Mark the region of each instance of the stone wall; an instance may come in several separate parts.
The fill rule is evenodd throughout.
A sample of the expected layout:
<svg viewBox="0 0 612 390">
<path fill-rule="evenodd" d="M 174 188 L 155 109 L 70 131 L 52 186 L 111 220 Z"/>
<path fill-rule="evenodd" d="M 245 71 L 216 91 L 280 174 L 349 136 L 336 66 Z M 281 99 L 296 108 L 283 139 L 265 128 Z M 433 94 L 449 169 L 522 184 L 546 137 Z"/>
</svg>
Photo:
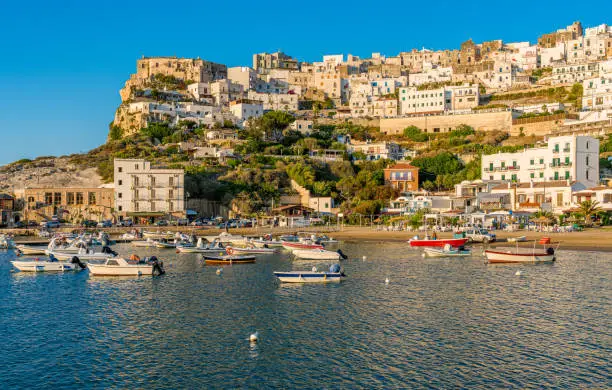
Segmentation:
<svg viewBox="0 0 612 390">
<path fill-rule="evenodd" d="M 433 133 L 438 132 L 447 132 L 452 130 L 463 124 L 468 125 L 479 131 L 486 131 L 499 130 L 509 132 L 512 130 L 512 118 L 511 111 L 495 111 L 491 112 L 486 112 L 450 115 L 443 115 L 421 116 L 398 118 L 384 118 L 380 119 L 380 126 L 381 132 L 391 135 L 400 134 L 406 127 L 415 126 L 425 132 Z"/>
</svg>

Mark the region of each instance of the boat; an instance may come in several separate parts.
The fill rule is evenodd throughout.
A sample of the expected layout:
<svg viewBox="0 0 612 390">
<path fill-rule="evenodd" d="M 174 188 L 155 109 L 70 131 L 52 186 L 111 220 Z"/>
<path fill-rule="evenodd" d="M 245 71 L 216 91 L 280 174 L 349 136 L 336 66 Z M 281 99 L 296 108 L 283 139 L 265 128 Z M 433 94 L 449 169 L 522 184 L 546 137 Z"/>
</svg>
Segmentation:
<svg viewBox="0 0 612 390">
<path fill-rule="evenodd" d="M 47 253 L 45 251 L 49 248 L 46 246 L 33 246 L 22 244 L 18 244 L 20 245 L 16 245 L 16 249 L 20 252 L 25 255 L 43 255 Z"/>
<path fill-rule="evenodd" d="M 144 240 L 132 241 L 131 244 L 132 245 L 136 247 L 149 247 L 149 248 L 153 247 L 157 247 L 157 243 L 155 240 L 151 239 L 148 239 Z"/>
<path fill-rule="evenodd" d="M 551 247 L 543 249 L 536 249 L 535 246 L 533 248 L 526 251 L 519 251 L 518 245 L 514 251 L 510 250 L 503 250 L 499 248 L 495 250 L 485 250 L 485 255 L 489 264 L 498 263 L 550 263 L 556 261 L 555 249 Z"/>
<path fill-rule="evenodd" d="M 174 233 L 169 231 L 164 233 L 160 232 L 144 231 L 142 234 L 143 238 L 148 239 L 158 240 L 163 239 L 172 239 L 176 236 L 175 235 Z"/>
<path fill-rule="evenodd" d="M 52 256 L 60 261 L 67 261 L 71 259 L 76 256 L 78 259 L 86 261 L 104 260 L 118 256 L 117 252 L 113 251 L 108 247 L 103 247 L 101 252 L 95 252 L 91 250 L 83 249 L 77 253 L 66 253 L 58 251 L 51 251 L 47 250 L 46 254 L 51 257 Z"/>
<path fill-rule="evenodd" d="M 455 249 L 449 244 L 446 244 L 443 249 L 434 248 L 430 247 L 424 247 L 424 256 L 431 257 L 464 257 L 471 256 L 472 252 L 463 248 L 464 247 L 459 247 Z"/>
<path fill-rule="evenodd" d="M 506 240 L 509 242 L 526 242 L 527 240 L 526 236 L 520 236 L 518 237 L 510 237 Z"/>
<path fill-rule="evenodd" d="M 319 249 L 324 249 L 323 245 L 317 244 L 310 242 L 296 242 L 282 241 L 282 245 L 284 249 L 291 250 L 298 250 Z"/>
<path fill-rule="evenodd" d="M 15 248 L 15 244 L 11 236 L 4 234 L 0 234 L 0 249 L 11 249 Z"/>
<path fill-rule="evenodd" d="M 48 245 L 46 253 L 51 252 L 57 251 L 63 253 L 78 253 L 83 250 L 87 250 L 89 247 L 86 240 L 82 237 L 78 237 L 70 241 L 64 237 L 53 237 Z"/>
<path fill-rule="evenodd" d="M 86 265 L 81 262 L 77 257 L 73 257 L 70 262 L 61 261 L 46 259 L 42 260 L 38 258 L 11 261 L 11 262 L 15 268 L 22 272 L 60 272 L 77 271 L 86 268 Z"/>
<path fill-rule="evenodd" d="M 309 271 L 275 271 L 274 274 L 281 282 L 290 283 L 323 283 L 340 282 L 345 277 L 346 277 L 341 268 L 338 264 L 335 264 L 330 267 L 329 272 L 323 271 L 317 271 L 316 267 Z"/>
<path fill-rule="evenodd" d="M 347 259 L 346 255 L 343 254 L 341 250 L 335 251 L 330 251 L 322 249 L 314 249 L 310 250 L 293 250 L 293 254 L 296 258 L 300 259 L 319 260 L 336 260 Z"/>
<path fill-rule="evenodd" d="M 239 247 L 227 246 L 226 249 L 227 254 L 231 255 L 234 254 L 272 254 L 277 252 L 277 250 L 273 248 L 267 248 L 245 247 Z"/>
<path fill-rule="evenodd" d="M 165 273 L 163 266 L 163 262 L 159 261 L 154 255 L 151 258 L 142 260 L 127 260 L 123 258 L 110 258 L 102 263 L 88 263 L 87 266 L 92 276 L 128 276 L 157 275 L 161 275 Z"/>
<path fill-rule="evenodd" d="M 448 244 L 454 247 L 459 247 L 465 245 L 468 239 L 466 238 L 439 239 L 420 239 L 416 236 L 408 241 L 411 247 L 443 247 Z"/>
<path fill-rule="evenodd" d="M 235 244 L 243 244 L 246 242 L 246 238 L 240 235 L 233 235 L 229 233 L 225 232 L 223 232 L 216 236 L 204 236 L 204 237 L 207 241 L 212 242 L 216 241 L 226 244 L 224 243 Z"/>
<path fill-rule="evenodd" d="M 177 245 L 176 250 L 177 248 L 177 253 L 221 253 L 225 252 L 226 248 L 222 244 L 218 242 L 214 242 L 208 245 L 204 245 L 202 238 L 198 238 L 197 244 L 194 246 L 189 246 Z"/>
<path fill-rule="evenodd" d="M 280 240 L 273 240 L 273 239 L 271 234 L 267 234 L 257 239 L 252 239 L 248 241 L 258 248 L 278 248 L 282 247 L 282 241 Z"/>
<path fill-rule="evenodd" d="M 204 255 L 205 265 L 234 265 L 252 263 L 256 263 L 256 257 L 253 255 L 232 255 L 216 256 Z"/>
<path fill-rule="evenodd" d="M 177 244 L 176 245 L 176 240 L 172 241 L 168 239 L 162 238 L 164 239 L 154 240 L 155 243 L 155 247 L 162 249 L 175 248 L 176 248 Z"/>
</svg>

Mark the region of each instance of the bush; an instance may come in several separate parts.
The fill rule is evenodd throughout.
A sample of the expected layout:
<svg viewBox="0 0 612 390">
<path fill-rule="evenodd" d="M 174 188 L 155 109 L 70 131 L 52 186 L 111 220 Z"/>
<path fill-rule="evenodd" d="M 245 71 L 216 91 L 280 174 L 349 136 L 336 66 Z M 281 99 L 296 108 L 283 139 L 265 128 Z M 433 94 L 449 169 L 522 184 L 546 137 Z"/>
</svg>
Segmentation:
<svg viewBox="0 0 612 390">
<path fill-rule="evenodd" d="M 409 126 L 403 130 L 403 136 L 415 142 L 426 142 L 429 138 L 427 134 L 422 132 L 418 127 L 414 126 Z"/>
</svg>

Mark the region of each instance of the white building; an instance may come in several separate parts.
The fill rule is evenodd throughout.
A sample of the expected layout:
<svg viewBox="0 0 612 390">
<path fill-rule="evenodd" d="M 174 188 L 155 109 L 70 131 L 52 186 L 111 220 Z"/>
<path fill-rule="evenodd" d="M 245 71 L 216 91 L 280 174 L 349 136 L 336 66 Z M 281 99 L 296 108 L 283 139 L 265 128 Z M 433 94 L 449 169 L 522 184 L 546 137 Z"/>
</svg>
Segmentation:
<svg viewBox="0 0 612 390">
<path fill-rule="evenodd" d="M 255 101 L 240 100 L 236 101 L 230 102 L 230 110 L 233 115 L 237 118 L 240 124 L 244 123 L 244 122 L 253 117 L 257 118 L 263 115 L 263 106 L 261 102 Z"/>
<path fill-rule="evenodd" d="M 582 105 L 583 109 L 598 110 L 612 108 L 612 73 L 606 73 L 608 74 L 603 74 L 599 77 L 590 78 L 583 81 L 583 90 Z"/>
<path fill-rule="evenodd" d="M 233 83 L 242 85 L 244 91 L 248 91 L 250 89 L 254 89 L 257 83 L 257 72 L 253 69 L 249 67 L 240 67 L 229 67 L 227 70 L 227 78 Z"/>
<path fill-rule="evenodd" d="M 445 88 L 440 88 L 420 91 L 415 87 L 401 87 L 399 95 L 399 104 L 400 102 L 399 114 L 402 115 L 424 113 L 439 113 L 445 111 Z"/>
<path fill-rule="evenodd" d="M 184 215 L 184 173 L 182 169 L 167 169 L 151 168 L 151 164 L 143 159 L 114 159 L 114 166 L 115 204 L 120 215 L 124 217 L 136 216 L 147 217 L 162 217 L 168 214 L 179 216 Z"/>
<path fill-rule="evenodd" d="M 402 149 L 398 144 L 391 142 L 379 142 L 375 143 L 367 142 L 363 142 L 351 140 L 347 147 L 347 151 L 352 154 L 353 153 L 360 152 L 365 154 L 367 160 L 375 160 L 384 159 L 401 160 L 405 157 Z"/>
<path fill-rule="evenodd" d="M 566 55 L 566 47 L 565 43 L 558 43 L 555 47 L 551 48 L 540 48 L 539 51 L 540 65 L 543 67 L 547 67 L 555 65 L 565 61 Z"/>
<path fill-rule="evenodd" d="M 271 110 L 294 111 L 298 111 L 298 94 L 265 93 L 260 93 L 252 90 L 247 92 L 248 100 L 253 100 L 262 102 L 264 110 Z"/>
<path fill-rule="evenodd" d="M 555 85 L 558 84 L 573 84 L 579 82 L 583 82 L 583 80 L 597 76 L 599 68 L 599 64 L 595 62 L 596 63 L 585 63 L 575 64 L 557 65 L 553 66 L 551 78 L 551 84 Z"/>
<path fill-rule="evenodd" d="M 503 183 L 491 189 L 491 195 L 500 195 L 504 194 L 509 201 L 510 208 L 514 211 L 535 212 L 540 210 L 551 211 L 556 214 L 560 214 L 572 208 L 573 205 L 572 194 L 585 188 L 583 184 L 576 182 L 573 183 L 569 180 L 557 180 L 555 181 L 519 183 Z"/>
<path fill-rule="evenodd" d="M 547 146 L 528 149 L 515 153 L 501 153 L 482 156 L 482 180 L 493 180 L 519 182 L 541 182 L 553 180 L 567 180 L 580 182 L 587 186 L 596 186 L 599 181 L 599 140 L 588 136 L 563 136 L 549 138 Z"/>
</svg>

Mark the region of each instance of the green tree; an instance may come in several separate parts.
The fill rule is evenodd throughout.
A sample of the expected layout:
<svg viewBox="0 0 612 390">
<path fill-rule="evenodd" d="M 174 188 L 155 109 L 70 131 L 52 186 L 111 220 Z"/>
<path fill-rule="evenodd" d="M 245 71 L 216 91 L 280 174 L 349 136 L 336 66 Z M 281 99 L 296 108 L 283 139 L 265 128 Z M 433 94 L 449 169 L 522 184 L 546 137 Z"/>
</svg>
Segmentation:
<svg viewBox="0 0 612 390">
<path fill-rule="evenodd" d="M 403 134 L 404 138 L 407 138 L 415 142 L 425 142 L 429 139 L 427 134 L 422 132 L 418 127 L 414 126 L 409 126 L 403 130 Z"/>
<path fill-rule="evenodd" d="M 598 213 L 602 211 L 602 209 L 599 205 L 598 201 L 587 200 L 580 203 L 579 207 L 580 213 L 584 216 L 586 225 L 592 225 L 592 217 Z"/>
<path fill-rule="evenodd" d="M 118 140 L 122 138 L 123 136 L 123 130 L 118 126 L 112 124 L 108 127 L 110 127 L 109 132 L 109 139 L 112 140 Z"/>
</svg>

